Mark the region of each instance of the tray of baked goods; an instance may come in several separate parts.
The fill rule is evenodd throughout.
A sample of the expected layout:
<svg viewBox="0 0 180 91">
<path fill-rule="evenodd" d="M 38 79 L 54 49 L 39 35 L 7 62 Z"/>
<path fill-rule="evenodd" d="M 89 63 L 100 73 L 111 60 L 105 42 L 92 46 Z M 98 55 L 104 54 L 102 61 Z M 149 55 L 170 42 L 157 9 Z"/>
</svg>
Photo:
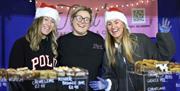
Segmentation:
<svg viewBox="0 0 180 91">
<path fill-rule="evenodd" d="M 8 81 L 21 81 L 26 80 L 41 79 L 58 79 L 58 77 L 68 77 L 66 76 L 77 77 L 86 76 L 88 75 L 88 71 L 86 69 L 75 67 L 70 67 L 72 68 L 65 66 L 61 66 L 59 67 L 55 67 L 51 70 L 31 70 L 26 67 L 18 68 L 17 69 L 11 68 L 6 69 L 2 68 L 0 70 L 0 79 L 6 79 Z"/>
<path fill-rule="evenodd" d="M 138 61 L 136 62 L 134 68 L 135 66 L 135 72 L 140 73 L 149 72 L 164 73 L 164 72 L 166 73 L 170 72 L 169 73 L 173 72 L 171 73 L 180 73 L 180 64 L 172 62 L 166 61 L 161 61 L 149 59 L 143 59 L 145 60 Z"/>
<path fill-rule="evenodd" d="M 2 84 L 17 83 L 22 85 L 23 82 L 24 83 L 31 83 L 29 84 L 35 88 L 33 89 L 40 89 L 45 88 L 42 90 L 45 90 L 53 85 L 54 87 L 55 83 L 59 87 L 64 91 L 75 90 L 80 90 L 87 91 L 88 85 L 88 70 L 81 68 L 77 67 L 73 67 L 61 66 L 59 67 L 55 67 L 51 70 L 31 70 L 26 67 L 23 67 L 15 69 L 11 68 L 5 69 L 1 68 L 0 71 L 0 86 L 2 86 Z M 27 88 L 22 88 L 25 89 Z M 24 86 L 20 86 L 22 87 Z"/>
<path fill-rule="evenodd" d="M 135 66 L 135 71 L 129 72 L 130 76 L 132 79 L 134 85 L 142 91 L 180 91 L 180 64 L 167 61 L 162 61 L 147 59 L 143 59 L 145 60 L 138 61 L 136 62 L 134 68 Z M 137 85 L 138 83 L 138 87 Z"/>
</svg>

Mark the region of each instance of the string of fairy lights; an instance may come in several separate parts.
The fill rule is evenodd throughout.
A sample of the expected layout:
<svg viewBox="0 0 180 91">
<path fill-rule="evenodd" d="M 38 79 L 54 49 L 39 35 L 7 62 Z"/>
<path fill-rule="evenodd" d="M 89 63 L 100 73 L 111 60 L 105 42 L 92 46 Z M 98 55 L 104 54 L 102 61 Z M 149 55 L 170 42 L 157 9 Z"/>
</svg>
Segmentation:
<svg viewBox="0 0 180 91">
<path fill-rule="evenodd" d="M 91 8 L 92 10 L 99 11 L 103 9 L 108 9 L 114 7 L 119 8 L 123 8 L 136 7 L 142 5 L 147 5 L 153 2 L 154 1 L 156 0 L 138 0 L 136 1 L 123 4 L 117 4 L 113 5 L 105 3 L 105 4 L 101 6 L 95 7 L 92 8 L 91 6 Z M 71 6 L 69 6 L 61 4 L 58 4 L 53 6 L 56 6 L 57 9 L 64 9 L 69 10 Z M 36 0 L 36 4 L 40 4 L 41 2 L 37 0 Z M 32 2 L 32 0 L 29 0 L 29 2 Z M 73 9 L 75 9 L 74 7 Z"/>
</svg>

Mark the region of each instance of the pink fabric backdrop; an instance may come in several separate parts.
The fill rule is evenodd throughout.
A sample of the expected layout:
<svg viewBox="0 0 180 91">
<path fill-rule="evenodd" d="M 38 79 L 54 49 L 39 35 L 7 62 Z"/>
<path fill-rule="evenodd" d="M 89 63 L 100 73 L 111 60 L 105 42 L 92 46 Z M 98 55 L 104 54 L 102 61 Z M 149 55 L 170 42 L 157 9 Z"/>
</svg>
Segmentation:
<svg viewBox="0 0 180 91">
<path fill-rule="evenodd" d="M 80 5 L 84 5 L 88 7 L 92 8 L 94 17 L 96 17 L 93 21 L 91 26 L 89 30 L 99 34 L 104 37 L 106 32 L 104 21 L 104 12 L 107 10 L 102 7 L 110 8 L 108 7 L 117 7 L 121 9 L 127 17 L 128 19 L 129 26 L 131 30 L 131 32 L 142 33 L 144 33 L 150 37 L 155 37 L 158 30 L 158 17 L 157 19 L 158 14 L 157 4 L 157 0 L 37 0 L 37 2 L 36 4 L 38 8 L 39 4 L 43 2 L 57 6 L 57 9 L 61 12 L 60 16 L 61 18 L 60 23 L 58 27 L 58 32 L 59 36 L 69 33 L 71 30 L 72 32 L 71 22 L 70 24 L 68 12 L 69 12 L 69 7 L 74 5 L 76 4 Z"/>
</svg>

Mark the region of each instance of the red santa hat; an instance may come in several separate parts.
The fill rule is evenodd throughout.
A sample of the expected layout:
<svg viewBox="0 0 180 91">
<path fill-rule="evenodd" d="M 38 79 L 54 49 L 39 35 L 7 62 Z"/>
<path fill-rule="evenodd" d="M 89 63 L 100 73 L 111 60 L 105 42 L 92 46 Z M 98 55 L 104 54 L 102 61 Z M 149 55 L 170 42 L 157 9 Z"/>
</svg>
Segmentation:
<svg viewBox="0 0 180 91">
<path fill-rule="evenodd" d="M 126 26 L 129 31 L 129 29 L 127 19 L 125 15 L 123 15 L 125 14 L 121 12 L 123 11 L 121 11 L 117 8 L 108 8 L 110 9 L 106 11 L 105 14 L 105 23 L 106 25 L 107 21 L 115 19 L 119 19 L 124 23 L 125 23 Z"/>
<path fill-rule="evenodd" d="M 56 7 L 52 5 L 48 5 L 44 3 L 43 2 L 40 6 L 40 8 L 39 6 L 36 10 L 35 18 L 38 18 L 42 16 L 47 16 L 53 18 L 55 21 L 57 25 L 60 20 L 59 12 L 57 11 Z"/>
</svg>

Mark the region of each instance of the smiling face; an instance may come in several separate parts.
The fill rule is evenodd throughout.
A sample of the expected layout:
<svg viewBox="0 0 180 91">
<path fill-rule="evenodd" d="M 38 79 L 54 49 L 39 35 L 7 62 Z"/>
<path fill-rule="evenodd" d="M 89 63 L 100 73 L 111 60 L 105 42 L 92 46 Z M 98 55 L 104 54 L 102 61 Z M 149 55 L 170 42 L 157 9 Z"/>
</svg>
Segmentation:
<svg viewBox="0 0 180 91">
<path fill-rule="evenodd" d="M 121 39 L 124 29 L 124 27 L 125 27 L 123 22 L 122 21 L 118 19 L 113 19 L 115 20 L 111 20 L 107 21 L 106 28 L 107 26 L 107 31 L 108 31 L 110 35 L 116 39 Z"/>
<path fill-rule="evenodd" d="M 53 29 L 54 25 L 55 27 L 55 22 L 53 18 L 45 16 L 44 16 L 41 27 L 41 34 L 44 36 L 48 35 Z"/>
<path fill-rule="evenodd" d="M 87 34 L 88 29 L 90 25 L 90 15 L 88 11 L 81 11 L 77 12 L 75 16 L 72 20 L 72 24 L 74 29 L 73 34 L 77 36 L 83 36 Z"/>
</svg>

